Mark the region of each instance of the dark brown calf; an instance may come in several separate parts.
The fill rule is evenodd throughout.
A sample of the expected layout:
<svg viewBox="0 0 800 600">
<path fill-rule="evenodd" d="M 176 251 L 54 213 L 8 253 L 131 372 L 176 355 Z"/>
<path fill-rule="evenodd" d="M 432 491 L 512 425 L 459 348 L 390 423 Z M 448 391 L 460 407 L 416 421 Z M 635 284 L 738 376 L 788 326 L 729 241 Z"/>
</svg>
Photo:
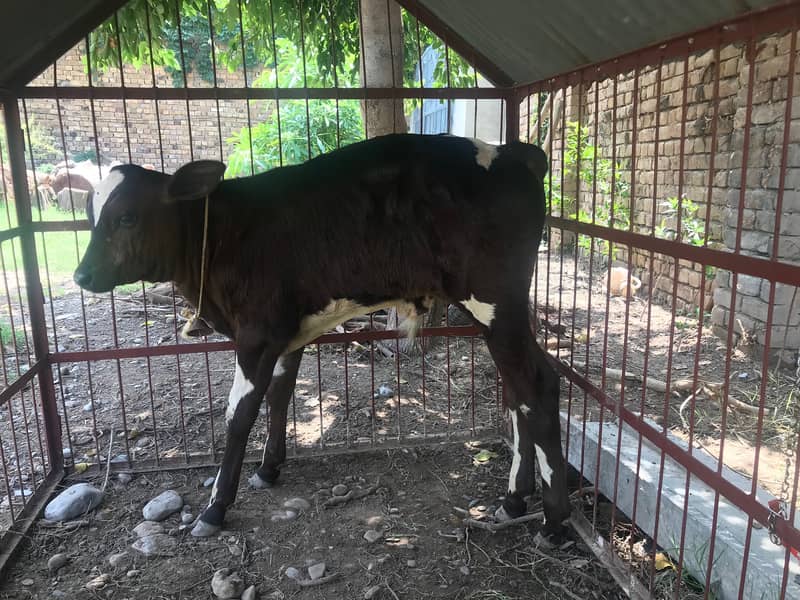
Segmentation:
<svg viewBox="0 0 800 600">
<path fill-rule="evenodd" d="M 220 182 L 225 166 L 212 160 L 189 163 L 172 176 L 131 165 L 117 166 L 97 188 L 88 208 L 92 229 L 91 242 L 74 278 L 86 290 L 105 292 L 120 284 L 137 281 L 175 281 L 195 306 L 198 302 L 206 196 L 209 210 L 203 318 L 235 343 L 238 362 L 226 412 L 227 436 L 225 452 L 209 503 L 191 533 L 206 536 L 220 529 L 226 509 L 234 502 L 247 439 L 265 393 L 272 421 L 262 464 L 248 481 L 256 487 L 273 484 L 285 459 L 286 414 L 305 344 L 347 318 L 397 304 L 413 317 L 425 311 L 435 297 L 461 306 L 481 328 L 509 392 L 506 399 L 514 428 L 514 455 L 507 496 L 498 518 L 520 516 L 526 509 L 524 497 L 534 490 L 534 456 L 541 468 L 546 525 L 553 532 L 570 513 L 560 440 L 558 379 L 532 334 L 528 322 L 529 287 L 544 224 L 543 178 L 547 169 L 546 155 L 537 147 L 517 142 L 498 147 L 451 136 L 389 135 L 350 146 L 298 166 L 284 167 L 256 176 Z"/>
</svg>

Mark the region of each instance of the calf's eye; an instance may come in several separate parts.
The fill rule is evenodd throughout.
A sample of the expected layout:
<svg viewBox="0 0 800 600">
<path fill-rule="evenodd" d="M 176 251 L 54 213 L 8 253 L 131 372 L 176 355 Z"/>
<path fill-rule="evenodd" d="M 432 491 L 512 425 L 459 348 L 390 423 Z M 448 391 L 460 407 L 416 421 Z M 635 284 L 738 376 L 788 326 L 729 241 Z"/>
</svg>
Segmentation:
<svg viewBox="0 0 800 600">
<path fill-rule="evenodd" d="M 136 216 L 130 213 L 126 213 L 121 216 L 119 220 L 120 226 L 127 227 L 131 227 L 135 225 L 137 220 Z"/>
</svg>

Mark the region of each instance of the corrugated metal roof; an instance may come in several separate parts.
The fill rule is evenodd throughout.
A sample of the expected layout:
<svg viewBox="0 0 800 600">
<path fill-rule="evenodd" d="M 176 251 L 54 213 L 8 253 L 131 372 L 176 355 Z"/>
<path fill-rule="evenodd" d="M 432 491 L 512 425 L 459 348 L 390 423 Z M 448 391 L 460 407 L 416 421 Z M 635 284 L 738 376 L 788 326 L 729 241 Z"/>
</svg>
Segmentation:
<svg viewBox="0 0 800 600">
<path fill-rule="evenodd" d="M 571 0 L 547 1 L 515 0 L 419 0 L 423 5 L 471 46 L 496 65 L 515 83 L 527 83 L 544 79 L 589 64 L 598 62 L 730 19 L 752 10 L 785 3 L 780 0 Z"/>
<path fill-rule="evenodd" d="M 529 0 L 415 0 L 453 32 L 496 67 L 494 79 L 503 84 L 531 82 L 609 58 L 729 19 L 751 10 L 784 3 L 784 0 L 561 0 L 557 2 L 533 2 Z M 23 84 L 34 77 L 122 5 L 125 0 L 13 0 L 0 6 L 0 88 Z"/>
</svg>

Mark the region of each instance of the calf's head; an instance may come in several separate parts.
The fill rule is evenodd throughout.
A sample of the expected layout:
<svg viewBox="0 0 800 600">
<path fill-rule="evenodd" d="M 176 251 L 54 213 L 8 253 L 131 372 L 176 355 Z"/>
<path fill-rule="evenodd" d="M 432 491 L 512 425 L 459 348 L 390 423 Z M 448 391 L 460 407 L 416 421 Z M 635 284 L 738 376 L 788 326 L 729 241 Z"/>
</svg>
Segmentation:
<svg viewBox="0 0 800 600">
<path fill-rule="evenodd" d="M 172 279 L 175 261 L 188 249 L 179 247 L 181 222 L 178 203 L 201 199 L 212 193 L 217 186 L 225 170 L 225 165 L 219 162 L 202 160 L 186 164 L 171 176 L 134 165 L 121 165 L 113 168 L 108 175 L 97 187 L 87 203 L 87 214 L 91 227 L 90 243 L 74 275 L 75 282 L 84 289 L 94 292 L 107 292 L 117 285 L 143 280 L 156 281 Z M 202 203 L 198 202 L 197 209 L 202 211 Z"/>
</svg>

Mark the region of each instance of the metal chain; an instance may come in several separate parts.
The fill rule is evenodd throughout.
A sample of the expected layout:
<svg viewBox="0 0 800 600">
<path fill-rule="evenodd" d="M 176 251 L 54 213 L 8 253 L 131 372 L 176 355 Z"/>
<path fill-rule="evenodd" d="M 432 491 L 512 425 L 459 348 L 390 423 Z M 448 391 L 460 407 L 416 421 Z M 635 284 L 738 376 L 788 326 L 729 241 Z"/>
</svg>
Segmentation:
<svg viewBox="0 0 800 600">
<path fill-rule="evenodd" d="M 789 506 L 788 502 L 790 483 L 792 460 L 796 451 L 795 447 L 800 433 L 800 410 L 795 409 L 795 418 L 793 431 L 788 435 L 784 449 L 785 463 L 785 472 L 777 507 L 770 507 L 770 513 L 768 519 L 768 529 L 770 540 L 777 545 L 781 545 L 781 540 L 775 529 L 776 522 L 778 517 L 785 520 L 789 517 Z M 794 392 L 800 392 L 800 352 L 798 352 L 795 375 Z"/>
</svg>

